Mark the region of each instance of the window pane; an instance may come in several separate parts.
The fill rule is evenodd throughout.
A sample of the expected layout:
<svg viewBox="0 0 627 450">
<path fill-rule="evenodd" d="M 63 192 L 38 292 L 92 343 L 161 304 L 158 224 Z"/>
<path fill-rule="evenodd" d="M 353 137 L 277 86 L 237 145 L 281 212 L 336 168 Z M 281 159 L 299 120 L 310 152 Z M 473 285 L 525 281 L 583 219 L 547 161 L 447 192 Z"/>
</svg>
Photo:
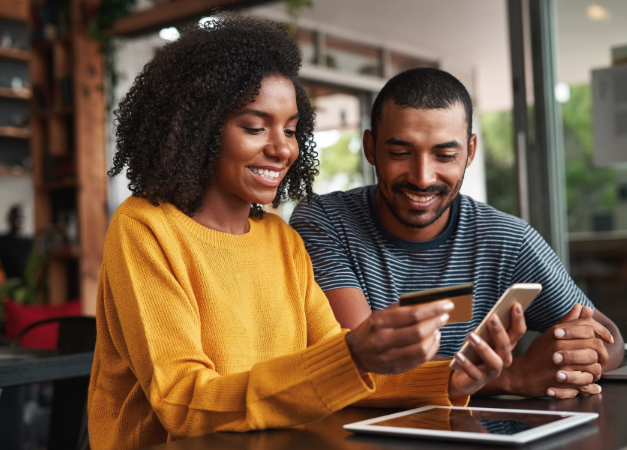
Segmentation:
<svg viewBox="0 0 627 450">
<path fill-rule="evenodd" d="M 625 301 L 627 287 L 627 137 L 621 135 L 621 126 L 627 128 L 627 107 L 627 69 L 621 48 L 627 47 L 627 2 L 606 0 L 590 3 L 568 0 L 557 0 L 557 50 L 558 82 L 555 92 L 556 100 L 560 102 L 563 128 L 571 274 L 573 278 L 600 310 L 612 319 L 621 330 L 623 336 L 627 335 L 627 307 Z"/>
<path fill-rule="evenodd" d="M 429 61 L 407 56 L 392 52 L 390 56 L 390 76 L 394 76 L 404 71 L 415 68 L 422 67 L 437 67 L 437 62 L 433 61 Z"/>
<path fill-rule="evenodd" d="M 325 40 L 327 60 L 325 65 L 329 68 L 341 71 L 355 73 L 365 75 L 380 76 L 381 71 L 380 66 L 379 50 L 375 48 L 361 45 L 335 38 L 330 36 L 326 36 Z"/>
</svg>

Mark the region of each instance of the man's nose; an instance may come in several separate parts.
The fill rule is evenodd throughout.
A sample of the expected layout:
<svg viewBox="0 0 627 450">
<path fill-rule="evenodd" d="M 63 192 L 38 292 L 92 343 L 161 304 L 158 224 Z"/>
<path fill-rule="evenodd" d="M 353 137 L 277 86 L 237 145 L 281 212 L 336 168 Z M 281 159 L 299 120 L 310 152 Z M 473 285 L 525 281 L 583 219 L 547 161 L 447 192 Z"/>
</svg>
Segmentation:
<svg viewBox="0 0 627 450">
<path fill-rule="evenodd" d="M 411 173 L 410 182 L 421 189 L 425 189 L 430 186 L 436 183 L 437 179 L 435 167 L 428 157 L 422 156 L 417 159 Z"/>
</svg>

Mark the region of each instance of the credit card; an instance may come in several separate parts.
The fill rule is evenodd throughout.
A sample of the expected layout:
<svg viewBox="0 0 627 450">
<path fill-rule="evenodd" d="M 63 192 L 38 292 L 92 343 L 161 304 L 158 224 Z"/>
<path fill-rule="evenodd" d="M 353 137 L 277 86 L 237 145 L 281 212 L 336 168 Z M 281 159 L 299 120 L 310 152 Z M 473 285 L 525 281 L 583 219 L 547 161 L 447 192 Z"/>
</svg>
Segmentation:
<svg viewBox="0 0 627 450">
<path fill-rule="evenodd" d="M 468 321 L 472 319 L 473 291 L 473 284 L 450 286 L 436 289 L 405 294 L 400 296 L 400 306 L 420 304 L 447 299 L 451 301 L 455 306 L 453 310 L 449 312 L 450 317 L 448 323 L 455 323 Z"/>
</svg>

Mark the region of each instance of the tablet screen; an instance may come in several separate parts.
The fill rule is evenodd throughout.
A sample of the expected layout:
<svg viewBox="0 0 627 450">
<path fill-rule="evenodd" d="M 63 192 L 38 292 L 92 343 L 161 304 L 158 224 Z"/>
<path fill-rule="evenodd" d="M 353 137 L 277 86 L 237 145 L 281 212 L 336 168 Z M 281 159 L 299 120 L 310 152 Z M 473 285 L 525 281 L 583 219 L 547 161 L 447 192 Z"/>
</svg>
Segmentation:
<svg viewBox="0 0 627 450">
<path fill-rule="evenodd" d="M 457 431 L 492 434 L 510 435 L 543 425 L 555 422 L 571 416 L 570 414 L 552 415 L 545 414 L 474 410 L 462 410 L 443 408 L 435 408 L 369 424 L 376 426 L 384 426 L 402 428 L 449 431 Z"/>
</svg>

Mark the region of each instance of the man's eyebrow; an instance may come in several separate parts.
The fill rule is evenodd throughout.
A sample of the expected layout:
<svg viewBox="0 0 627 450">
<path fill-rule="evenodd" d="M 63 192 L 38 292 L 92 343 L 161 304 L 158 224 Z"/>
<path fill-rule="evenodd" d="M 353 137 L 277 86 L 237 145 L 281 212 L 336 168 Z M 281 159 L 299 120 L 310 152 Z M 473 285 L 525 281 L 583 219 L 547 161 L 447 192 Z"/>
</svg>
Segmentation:
<svg viewBox="0 0 627 450">
<path fill-rule="evenodd" d="M 433 148 L 438 149 L 457 148 L 462 148 L 462 146 L 458 141 L 454 140 L 450 141 L 435 145 Z"/>
<path fill-rule="evenodd" d="M 402 140 L 394 137 L 389 137 L 385 142 L 385 144 L 392 145 L 410 147 L 414 145 L 411 142 Z"/>
</svg>

